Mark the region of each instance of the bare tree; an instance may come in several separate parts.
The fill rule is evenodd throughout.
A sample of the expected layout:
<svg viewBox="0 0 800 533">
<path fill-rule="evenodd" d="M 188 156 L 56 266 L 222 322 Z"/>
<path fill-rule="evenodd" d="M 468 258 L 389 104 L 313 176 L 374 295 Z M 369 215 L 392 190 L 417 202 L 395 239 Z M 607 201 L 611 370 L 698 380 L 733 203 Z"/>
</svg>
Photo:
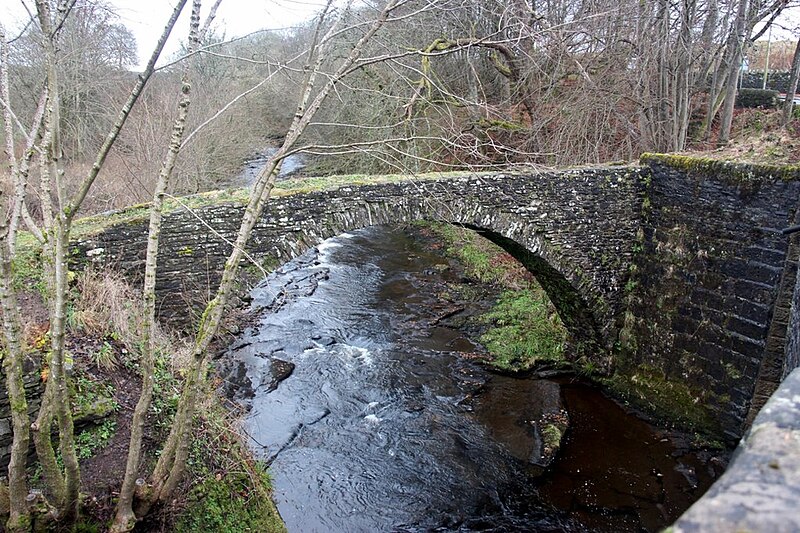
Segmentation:
<svg viewBox="0 0 800 533">
<path fill-rule="evenodd" d="M 800 77 L 800 40 L 799 38 L 794 52 L 790 74 L 790 79 L 788 88 L 786 98 L 782 106 L 781 119 L 781 124 L 785 126 L 788 124 L 792 117 L 792 113 L 794 105 L 794 101 L 798 86 L 798 80 Z"/>
<path fill-rule="evenodd" d="M 146 313 L 142 337 L 141 373 L 143 381 L 141 394 L 132 418 L 130 440 L 125 473 L 120 492 L 115 519 L 110 531 L 115 532 L 131 531 L 138 520 L 133 510 L 134 493 L 139 472 L 140 459 L 145 422 L 152 399 L 154 382 L 156 341 L 154 331 L 156 325 L 155 302 L 156 269 L 165 193 L 180 150 L 191 103 L 191 62 L 187 62 L 185 68 L 180 90 L 181 97 L 172 131 L 172 138 L 159 175 L 154 192 L 150 215 L 143 295 Z M 201 0 L 193 0 L 190 24 L 188 51 L 190 56 L 198 49 L 200 41 L 200 16 Z M 217 0 L 211 11 L 209 22 L 213 19 L 221 0 Z"/>
<path fill-rule="evenodd" d="M 157 59 L 185 1 L 179 3 L 156 48 L 144 73 L 140 76 L 96 156 L 95 162 L 75 195 L 69 197 L 64 187 L 62 155 L 57 41 L 64 22 L 76 4 L 76 0 L 61 0 L 54 6 L 47 0 L 36 0 L 36 16 L 42 36 L 47 83 L 45 91 L 41 141 L 37 149 L 42 155 L 42 201 L 45 206 L 47 228 L 35 232 L 44 242 L 47 255 L 45 265 L 51 288 L 51 343 L 48 363 L 50 371 L 43 402 L 37 421 L 37 433 L 48 437 L 37 441 L 41 457 L 53 459 L 54 455 L 49 437 L 51 420 L 57 420 L 60 451 L 64 466 L 63 475 L 59 468 L 44 468 L 44 474 L 53 499 L 42 508 L 54 507 L 55 517 L 63 524 L 69 525 L 77 519 L 79 508 L 80 475 L 75 448 L 67 378 L 64 366 L 65 323 L 67 298 L 67 258 L 72 223 L 138 97 L 152 73 Z M 30 506 L 39 504 L 20 493 L 27 488 L 24 484 L 28 436 L 27 407 L 23 417 L 20 409 L 25 406 L 24 391 L 20 391 L 22 360 L 22 346 L 19 309 L 15 304 L 12 286 L 9 238 L 13 241 L 14 233 L 3 231 L 2 284 L 4 332 L 7 346 L 11 346 L 6 361 L 9 392 L 14 400 L 15 421 L 14 448 L 18 450 L 9 467 L 9 474 L 12 512 L 7 526 L 10 531 L 25 531 L 30 525 Z M 7 90 L 3 90 L 4 118 L 8 127 L 11 112 Z M 7 127 L 6 134 L 9 157 L 14 167 L 13 140 Z M 18 187 L 14 205 L 24 202 L 24 187 Z M 28 138 L 29 145 L 36 140 L 40 128 L 36 124 Z M 7 60 L 3 55 L 3 85 L 7 88 Z M 25 166 L 34 152 L 32 148 L 25 153 Z M 19 165 L 14 171 L 17 176 L 23 176 Z M 4 229 L 8 227 L 3 216 Z M 51 194 L 50 183 L 55 186 Z M 21 213 L 25 209 L 13 209 Z"/>
</svg>

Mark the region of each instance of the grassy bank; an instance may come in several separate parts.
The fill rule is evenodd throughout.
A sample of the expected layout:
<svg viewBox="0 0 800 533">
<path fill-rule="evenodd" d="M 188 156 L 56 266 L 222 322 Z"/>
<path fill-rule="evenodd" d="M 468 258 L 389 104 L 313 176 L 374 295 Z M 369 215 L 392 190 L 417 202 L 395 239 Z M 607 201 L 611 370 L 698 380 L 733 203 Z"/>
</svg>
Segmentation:
<svg viewBox="0 0 800 533">
<path fill-rule="evenodd" d="M 443 223 L 420 223 L 421 227 L 432 233 L 443 242 L 446 255 L 457 261 L 465 270 L 466 277 L 496 287 L 500 294 L 494 307 L 478 319 L 486 331 L 479 339 L 489 352 L 494 366 L 504 371 L 525 371 L 544 364 L 565 363 L 564 353 L 567 337 L 566 330 L 548 296 L 535 279 L 521 264 L 498 246 L 472 231 Z"/>
<path fill-rule="evenodd" d="M 104 532 L 114 512 L 114 496 L 123 478 L 130 434 L 130 419 L 141 391 L 140 352 L 144 314 L 140 295 L 115 273 L 86 271 L 70 274 L 71 289 L 68 310 L 67 361 L 71 374 L 71 407 L 76 426 L 76 444 L 81 470 L 83 500 L 82 521 L 77 530 L 87 532 Z M 265 468 L 252 457 L 238 428 L 238 417 L 217 393 L 218 382 L 211 378 L 201 401 L 185 476 L 171 503 L 153 513 L 142 526 L 146 530 L 235 532 L 240 531 L 283 532 L 285 528 L 272 501 L 270 480 Z M 158 331 L 154 396 L 145 431 L 143 464 L 148 472 L 158 456 L 160 446 L 169 431 L 181 390 L 181 371 L 190 353 L 186 341 L 165 331 Z M 20 250 L 16 284 L 19 289 L 25 322 L 25 341 L 31 361 L 45 361 L 50 339 L 46 292 L 35 250 Z M 44 489 L 41 470 L 35 460 L 29 465 L 31 487 Z M 50 373 L 46 364 L 37 364 L 33 370 L 44 383 Z"/>
</svg>

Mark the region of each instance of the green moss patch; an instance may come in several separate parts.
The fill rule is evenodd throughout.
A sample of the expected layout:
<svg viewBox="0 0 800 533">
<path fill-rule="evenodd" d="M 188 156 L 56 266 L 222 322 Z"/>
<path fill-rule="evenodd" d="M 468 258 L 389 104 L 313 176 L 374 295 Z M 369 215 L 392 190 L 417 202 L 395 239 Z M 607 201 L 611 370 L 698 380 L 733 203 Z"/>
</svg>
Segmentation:
<svg viewBox="0 0 800 533">
<path fill-rule="evenodd" d="M 481 341 L 493 356 L 495 366 L 507 370 L 516 371 L 529 369 L 542 362 L 565 362 L 564 351 L 566 340 L 566 331 L 548 298 L 540 287 L 536 286 L 527 289 L 503 292 L 493 309 L 481 318 L 491 325 L 489 331 L 481 337 Z"/>
<path fill-rule="evenodd" d="M 187 507 L 176 525 L 176 532 L 194 533 L 199 531 L 226 533 L 254 532 L 263 533 L 282 532 L 287 531 L 270 498 L 270 480 L 266 472 L 259 467 L 255 476 L 248 473 L 234 472 L 209 478 L 192 489 L 187 498 Z"/>
<path fill-rule="evenodd" d="M 412 180 L 433 180 L 459 176 L 463 176 L 465 172 L 440 172 L 421 174 L 412 176 L 405 174 L 371 175 L 360 174 L 290 179 L 277 182 L 271 193 L 272 198 L 312 192 L 328 190 L 349 186 L 358 186 L 375 184 L 394 183 Z M 72 232 L 73 238 L 85 238 L 101 232 L 107 228 L 122 223 L 146 223 L 149 219 L 150 203 L 143 203 L 115 211 L 88 216 L 74 221 Z M 165 199 L 164 214 L 183 208 L 196 209 L 217 205 L 234 204 L 245 205 L 249 200 L 250 189 L 245 188 L 211 191 L 188 196 Z"/>
<path fill-rule="evenodd" d="M 756 164 L 729 161 L 725 160 L 674 154 L 663 154 L 643 153 L 640 158 L 641 164 L 649 164 L 656 163 L 661 164 L 696 175 L 730 179 L 739 182 L 746 182 L 760 180 L 780 180 L 791 181 L 800 180 L 800 164 L 786 165 Z"/>
<path fill-rule="evenodd" d="M 513 372 L 528 370 L 542 363 L 565 362 L 564 354 L 567 332 L 549 298 L 536 280 L 525 267 L 500 247 L 472 231 L 447 224 L 420 223 L 435 232 L 444 242 L 447 255 L 457 260 L 463 267 L 467 276 L 481 282 L 498 286 L 503 291 L 494 307 L 478 319 L 489 329 L 480 339 L 492 357 L 492 364 L 500 369 Z"/>
<path fill-rule="evenodd" d="M 682 429 L 708 435 L 717 435 L 721 432 L 706 404 L 708 400 L 707 393 L 699 393 L 691 389 L 686 383 L 670 380 L 658 369 L 648 365 L 641 365 L 637 368 L 630 370 L 620 370 L 612 376 L 600 381 L 617 396 L 654 417 L 662 424 L 670 424 Z"/>
</svg>

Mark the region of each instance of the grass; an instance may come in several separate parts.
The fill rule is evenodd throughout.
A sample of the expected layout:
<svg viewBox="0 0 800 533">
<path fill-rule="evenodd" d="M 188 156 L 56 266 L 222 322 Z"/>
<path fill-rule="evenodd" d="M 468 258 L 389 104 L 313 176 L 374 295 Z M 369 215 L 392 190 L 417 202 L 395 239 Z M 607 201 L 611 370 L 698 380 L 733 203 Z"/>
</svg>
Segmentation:
<svg viewBox="0 0 800 533">
<path fill-rule="evenodd" d="M 269 473 L 263 464 L 254 460 L 241 438 L 237 419 L 230 417 L 230 411 L 220 405 L 216 398 L 214 390 L 210 390 L 200 411 L 202 415 L 196 419 L 196 428 L 187 463 L 189 477 L 194 480 L 186 496 L 186 505 L 175 526 L 175 532 L 213 531 L 227 533 L 251 531 L 269 533 L 285 532 L 285 527 L 272 500 L 272 488 Z"/>
<path fill-rule="evenodd" d="M 191 533 L 203 531 L 225 533 L 237 533 L 249 531 L 262 533 L 285 531 L 285 527 L 270 498 L 271 483 L 265 468 L 257 467 L 254 473 L 244 472 L 233 472 L 208 478 L 193 488 L 187 498 L 187 507 L 176 524 L 175 532 L 180 533 Z"/>
<path fill-rule="evenodd" d="M 493 310 L 481 317 L 483 321 L 490 325 L 490 329 L 481 337 L 481 341 L 493 356 L 495 365 L 502 369 L 514 371 L 527 370 L 542 362 L 563 362 L 566 339 L 566 331 L 543 290 L 537 287 L 528 289 L 503 292 Z"/>
<path fill-rule="evenodd" d="M 456 259 L 463 265 L 468 276 L 483 283 L 494 284 L 503 290 L 494 307 L 478 319 L 489 328 L 480 339 L 490 353 L 494 366 L 506 371 L 524 371 L 544 362 L 563 362 L 567 333 L 553 305 L 545 292 L 534 278 L 523 266 L 500 247 L 471 231 L 446 224 L 433 224 L 423 223 L 444 240 L 447 255 Z"/>
</svg>

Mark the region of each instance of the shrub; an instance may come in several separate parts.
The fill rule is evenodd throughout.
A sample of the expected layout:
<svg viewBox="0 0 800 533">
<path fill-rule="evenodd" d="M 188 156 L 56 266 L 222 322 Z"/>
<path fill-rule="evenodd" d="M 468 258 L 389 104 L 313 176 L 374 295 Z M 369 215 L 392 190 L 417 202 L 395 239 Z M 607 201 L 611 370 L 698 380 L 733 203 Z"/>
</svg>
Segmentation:
<svg viewBox="0 0 800 533">
<path fill-rule="evenodd" d="M 254 472 L 237 472 L 211 477 L 194 488 L 189 495 L 187 508 L 176 526 L 177 533 L 205 531 L 209 532 L 234 533 L 247 531 L 269 533 L 286 531 L 271 502 L 269 490 L 270 482 L 265 470 L 259 468 Z"/>
<path fill-rule="evenodd" d="M 743 88 L 739 90 L 736 101 L 737 107 L 746 108 L 773 108 L 777 107 L 778 101 L 778 92 L 773 90 L 751 89 Z"/>
</svg>

